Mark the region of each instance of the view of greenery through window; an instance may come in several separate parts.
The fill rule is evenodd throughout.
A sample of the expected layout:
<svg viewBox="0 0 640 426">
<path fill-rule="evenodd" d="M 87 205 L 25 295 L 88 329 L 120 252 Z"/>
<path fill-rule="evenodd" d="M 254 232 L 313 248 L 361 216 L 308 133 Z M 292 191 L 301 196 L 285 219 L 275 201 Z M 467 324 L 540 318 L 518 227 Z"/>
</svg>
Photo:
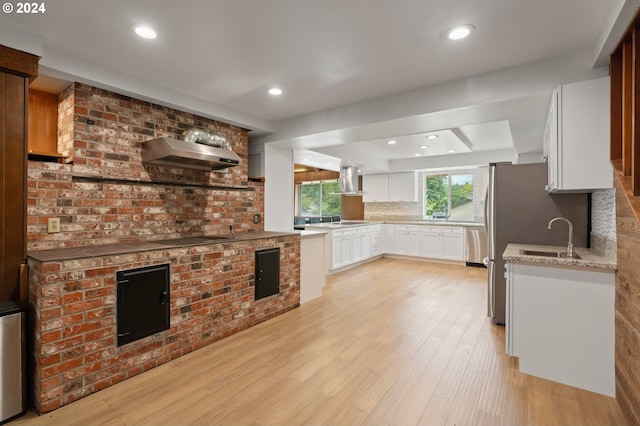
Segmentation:
<svg viewBox="0 0 640 426">
<path fill-rule="evenodd" d="M 447 174 L 440 175 L 427 175 L 425 182 L 425 217 L 429 219 L 438 219 L 456 221 L 470 221 L 474 219 L 473 210 L 473 174 L 467 174 L 453 175 Z"/>
<path fill-rule="evenodd" d="M 339 191 L 339 186 L 337 181 L 327 181 L 325 182 L 305 182 L 300 185 L 299 194 L 300 200 L 299 204 L 300 208 L 299 214 L 303 216 L 341 215 L 341 195 L 332 193 Z"/>
</svg>

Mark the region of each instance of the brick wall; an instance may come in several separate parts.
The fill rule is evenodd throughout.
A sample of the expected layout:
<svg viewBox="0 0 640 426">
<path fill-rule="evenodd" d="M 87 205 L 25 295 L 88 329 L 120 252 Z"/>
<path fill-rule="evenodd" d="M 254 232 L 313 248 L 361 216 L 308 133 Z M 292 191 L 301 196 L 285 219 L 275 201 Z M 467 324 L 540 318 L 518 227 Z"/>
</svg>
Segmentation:
<svg viewBox="0 0 640 426">
<path fill-rule="evenodd" d="M 286 236 L 205 246 L 181 248 L 45 263 L 29 259 L 30 275 L 30 315 L 33 326 L 32 365 L 31 372 L 34 385 L 32 398 L 38 411 L 42 413 L 50 411 L 271 318 L 299 306 L 300 265 L 299 260 L 300 236 Z M 171 276 L 170 329 L 122 346 L 116 346 L 116 271 L 170 262 Z M 256 249 L 280 247 L 280 294 L 254 301 L 254 253 Z"/>
<path fill-rule="evenodd" d="M 640 222 L 632 209 L 627 195 L 619 179 L 627 180 L 631 179 L 618 176 L 616 180 L 616 218 L 617 240 L 617 260 L 618 268 L 616 276 L 615 328 L 616 332 L 616 399 L 631 424 L 640 424 L 640 355 L 640 299 Z M 630 182 L 626 182 L 629 188 Z"/>
<path fill-rule="evenodd" d="M 56 249 L 228 233 L 230 225 L 237 234 L 264 231 L 262 222 L 254 224 L 254 214 L 264 214 L 264 183 L 247 180 L 248 139 L 246 130 L 230 125 L 81 84 L 75 83 L 59 95 L 59 121 L 58 151 L 70 157 L 63 162 L 28 161 L 27 231 L 29 258 L 29 301 L 32 397 L 39 412 L 47 412 L 299 306 L 299 236 L 291 236 L 231 242 L 222 244 L 42 263 L 34 259 L 37 250 Z M 116 271 L 167 262 L 171 263 L 171 329 L 120 347 L 116 347 Z M 226 137 L 243 163 L 223 173 L 142 164 L 140 142 L 160 136 L 178 137 L 192 126 Z M 254 250 L 276 246 L 281 248 L 281 293 L 258 301 L 254 300 Z M 48 234 L 46 221 L 51 217 L 61 218 L 61 232 Z"/>
<path fill-rule="evenodd" d="M 237 232 L 263 231 L 263 224 L 253 224 L 253 214 L 264 214 L 263 183 L 247 181 L 248 136 L 246 130 L 230 125 L 81 84 L 75 83 L 59 95 L 59 151 L 72 156 L 63 164 L 29 160 L 28 181 L 28 250 L 34 250 L 180 237 L 228 231 L 231 224 Z M 226 137 L 243 163 L 230 169 L 229 174 L 142 164 L 140 142 L 162 136 L 178 138 L 183 131 L 193 126 Z M 62 233 L 47 234 L 47 220 L 51 217 L 60 217 Z M 93 126 L 87 126 L 87 119 L 93 120 Z M 102 182 L 93 182 L 97 179 L 109 179 Z"/>
</svg>

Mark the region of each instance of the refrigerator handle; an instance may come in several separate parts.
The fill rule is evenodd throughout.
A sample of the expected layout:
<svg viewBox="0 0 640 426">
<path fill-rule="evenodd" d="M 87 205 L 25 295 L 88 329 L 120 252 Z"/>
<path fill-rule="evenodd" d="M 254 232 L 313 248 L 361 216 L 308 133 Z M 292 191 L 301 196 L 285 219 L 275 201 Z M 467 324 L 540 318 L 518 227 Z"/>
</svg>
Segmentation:
<svg viewBox="0 0 640 426">
<path fill-rule="evenodd" d="M 487 190 L 485 194 L 484 216 L 485 231 L 489 232 L 488 231 L 488 201 L 489 203 L 488 194 L 489 190 L 487 186 Z"/>
<path fill-rule="evenodd" d="M 495 299 L 494 295 L 495 277 L 495 262 L 489 260 L 487 265 L 488 269 L 488 298 L 487 315 L 491 318 L 495 318 Z"/>
</svg>

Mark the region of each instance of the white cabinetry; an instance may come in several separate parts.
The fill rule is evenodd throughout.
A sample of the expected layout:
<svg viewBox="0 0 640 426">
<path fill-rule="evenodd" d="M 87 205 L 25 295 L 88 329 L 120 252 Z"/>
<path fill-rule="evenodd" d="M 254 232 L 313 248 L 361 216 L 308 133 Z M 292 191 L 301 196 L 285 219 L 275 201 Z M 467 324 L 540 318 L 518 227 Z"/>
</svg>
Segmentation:
<svg viewBox="0 0 640 426">
<path fill-rule="evenodd" d="M 395 253 L 398 254 L 413 256 L 420 256 L 420 225 L 396 225 L 396 249 Z"/>
<path fill-rule="evenodd" d="M 423 226 L 420 234 L 421 240 L 421 244 L 420 255 L 424 257 L 454 260 L 464 260 L 464 235 L 463 228 L 459 227 L 431 226 Z"/>
<path fill-rule="evenodd" d="M 323 288 L 325 284 L 325 277 L 326 271 L 324 262 L 318 262 L 318 253 L 325 253 L 325 235 L 321 234 L 304 236 L 301 238 L 300 251 L 300 303 L 302 304 L 321 296 Z"/>
<path fill-rule="evenodd" d="M 363 202 L 385 202 L 389 201 L 389 183 L 388 174 L 375 174 L 371 175 L 362 175 Z"/>
<path fill-rule="evenodd" d="M 609 159 L 610 135 L 610 88 L 609 77 L 562 85 L 554 91 L 544 141 L 548 165 L 548 180 L 547 191 L 552 192 L 589 192 L 596 189 L 612 188 L 613 174 Z"/>
<path fill-rule="evenodd" d="M 396 251 L 396 224 L 382 224 L 380 234 L 380 249 L 381 253 L 385 253 L 394 254 Z"/>
<path fill-rule="evenodd" d="M 332 231 L 332 270 L 352 263 L 352 229 L 343 229 L 341 230 L 336 230 Z"/>
<path fill-rule="evenodd" d="M 352 229 L 351 240 L 351 252 L 352 256 L 351 258 L 351 262 L 357 262 L 364 259 L 363 249 L 364 250 L 363 244 L 363 240 L 364 230 L 361 226 L 356 228 Z"/>
<path fill-rule="evenodd" d="M 363 202 L 418 202 L 416 172 L 401 172 L 403 173 L 363 175 Z"/>
<path fill-rule="evenodd" d="M 507 262 L 506 350 L 509 355 L 519 357 L 519 367 L 521 372 L 611 396 L 615 396 L 614 348 L 615 344 L 614 322 L 615 272 L 592 269 L 574 269 Z"/>
<path fill-rule="evenodd" d="M 354 263 L 372 258 L 381 254 L 380 235 L 382 228 L 380 224 L 372 224 L 374 225 L 356 226 L 345 229 L 331 229 L 331 269 L 335 270 Z"/>
<path fill-rule="evenodd" d="M 418 200 L 417 195 L 416 172 L 405 172 L 401 173 L 389 174 L 388 193 L 388 200 L 391 202 L 417 202 Z"/>
</svg>

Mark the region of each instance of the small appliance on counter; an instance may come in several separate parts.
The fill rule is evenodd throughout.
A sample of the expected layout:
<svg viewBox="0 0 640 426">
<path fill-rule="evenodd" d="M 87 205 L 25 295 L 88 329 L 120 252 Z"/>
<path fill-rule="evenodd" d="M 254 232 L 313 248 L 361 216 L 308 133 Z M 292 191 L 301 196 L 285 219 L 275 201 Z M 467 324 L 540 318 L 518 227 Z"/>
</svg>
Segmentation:
<svg viewBox="0 0 640 426">
<path fill-rule="evenodd" d="M 341 215 L 334 215 L 330 216 L 294 216 L 294 230 L 304 230 L 307 224 L 312 224 L 322 223 L 337 222 L 341 222 Z"/>
<path fill-rule="evenodd" d="M 24 311 L 15 303 L 11 301 L 1 301 L 0 306 L 0 424 L 22 415 L 26 412 L 26 385 L 25 362 L 26 353 L 25 348 L 25 318 Z"/>
</svg>

